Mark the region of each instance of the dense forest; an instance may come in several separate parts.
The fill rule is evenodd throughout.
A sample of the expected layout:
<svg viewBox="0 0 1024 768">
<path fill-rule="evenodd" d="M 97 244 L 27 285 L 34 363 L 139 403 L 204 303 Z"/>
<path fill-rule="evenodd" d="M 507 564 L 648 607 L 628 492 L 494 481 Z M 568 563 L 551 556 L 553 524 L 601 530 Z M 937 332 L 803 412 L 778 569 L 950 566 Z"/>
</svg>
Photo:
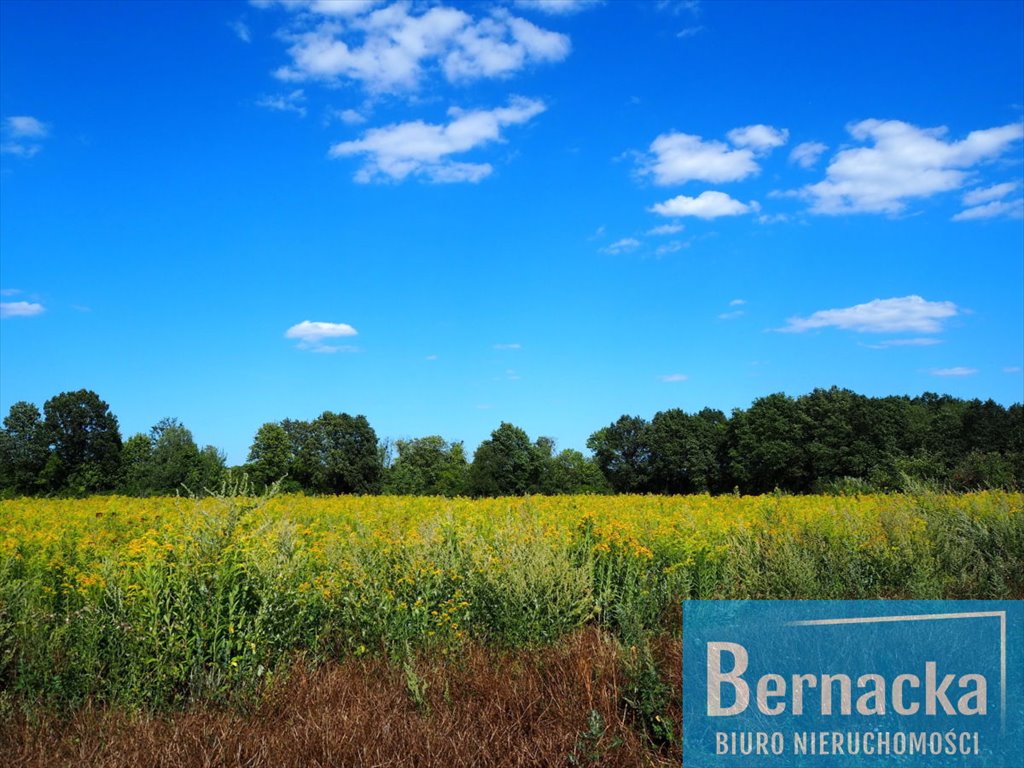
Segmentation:
<svg viewBox="0 0 1024 768">
<path fill-rule="evenodd" d="M 965 400 L 937 394 L 872 398 L 834 387 L 793 398 L 779 392 L 756 400 L 748 409 L 734 409 L 730 415 L 708 408 L 692 414 L 676 408 L 656 413 L 652 419 L 625 415 L 594 432 L 587 441 L 592 457 L 570 449 L 558 451 L 551 437 L 532 439 L 519 427 L 503 422 L 469 459 L 462 443 L 435 436 L 396 441 L 380 440 L 365 416 L 327 411 L 310 421 L 290 420 L 263 424 L 256 433 L 245 465 L 228 468 L 224 454 L 213 446 L 199 447 L 186 426 L 174 418 L 161 419 L 149 432 L 122 439 L 116 416 L 96 393 L 86 390 L 60 393 L 39 407 L 25 401 L 13 404 L 0 429 L 0 496 L 115 493 L 136 496 L 199 492 L 247 478 L 258 491 L 280 481 L 281 490 L 314 494 L 396 494 L 462 496 L 594 493 L 650 493 L 654 494 L 895 491 L 931 487 L 957 491 L 984 488 L 1024 489 L 1024 408 L 1018 403 L 1007 408 L 993 401 Z"/>
</svg>

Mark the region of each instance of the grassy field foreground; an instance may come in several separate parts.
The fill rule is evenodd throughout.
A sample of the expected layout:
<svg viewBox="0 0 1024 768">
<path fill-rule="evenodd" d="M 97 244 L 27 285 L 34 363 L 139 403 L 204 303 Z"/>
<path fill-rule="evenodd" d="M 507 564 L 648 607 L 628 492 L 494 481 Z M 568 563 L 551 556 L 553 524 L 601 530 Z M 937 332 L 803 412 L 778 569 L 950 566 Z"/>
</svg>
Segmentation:
<svg viewBox="0 0 1024 768">
<path fill-rule="evenodd" d="M 849 497 L 539 497 L 478 500 L 393 497 L 277 498 L 18 500 L 0 502 L 0 744 L 22 764 L 301 765 L 639 765 L 678 761 L 680 600 L 691 598 L 992 598 L 1024 596 L 1024 495 L 987 492 L 962 495 L 888 495 Z"/>
</svg>

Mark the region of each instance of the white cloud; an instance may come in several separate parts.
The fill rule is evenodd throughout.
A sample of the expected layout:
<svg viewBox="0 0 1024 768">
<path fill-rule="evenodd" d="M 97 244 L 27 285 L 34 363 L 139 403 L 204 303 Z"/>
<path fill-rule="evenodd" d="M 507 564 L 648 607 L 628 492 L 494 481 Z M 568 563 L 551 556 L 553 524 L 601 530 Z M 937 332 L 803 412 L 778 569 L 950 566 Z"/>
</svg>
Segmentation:
<svg viewBox="0 0 1024 768">
<path fill-rule="evenodd" d="M 722 313 L 718 315 L 718 319 L 723 320 L 729 320 L 736 319 L 740 317 L 745 315 L 745 310 L 736 310 L 733 311 Z"/>
<path fill-rule="evenodd" d="M 303 89 L 296 89 L 287 94 L 269 95 L 261 97 L 256 103 L 257 106 L 275 111 L 292 112 L 297 114 L 302 117 L 306 117 L 307 111 L 304 103 L 306 98 Z"/>
<path fill-rule="evenodd" d="M 303 11 L 328 16 L 344 17 L 361 15 L 372 8 L 381 4 L 382 0 L 250 0 L 251 5 L 264 9 L 276 6 L 292 11 Z"/>
<path fill-rule="evenodd" d="M 523 346 L 519 343 L 500 343 L 492 345 L 495 350 L 520 350 Z"/>
<path fill-rule="evenodd" d="M 941 339 L 925 337 L 914 337 L 916 338 L 896 339 L 885 340 L 873 345 L 865 345 L 875 349 L 885 349 L 893 347 L 920 346 L 933 346 L 943 343 Z"/>
<path fill-rule="evenodd" d="M 395 93 L 416 91 L 419 87 L 427 69 L 439 69 L 450 82 L 463 82 L 485 78 L 506 77 L 531 64 L 561 61 L 569 55 L 571 47 L 568 36 L 543 29 L 500 8 L 494 8 L 488 16 L 478 19 L 459 9 L 437 5 L 416 14 L 420 7 L 408 2 L 397 2 L 363 15 L 353 13 L 345 20 L 336 15 L 320 19 L 311 27 L 282 33 L 289 44 L 290 64 L 277 70 L 276 76 L 287 81 L 321 80 L 333 83 L 346 79 L 361 82 L 371 93 Z M 306 7 L 324 16 L 327 12 L 315 4 Z"/>
<path fill-rule="evenodd" d="M 696 35 L 706 28 L 702 25 L 701 25 L 684 28 L 677 33 L 675 37 L 682 39 L 687 39 Z"/>
<path fill-rule="evenodd" d="M 806 318 L 795 317 L 788 320 L 786 326 L 777 330 L 784 332 L 803 332 L 814 329 L 832 327 L 858 332 L 877 333 L 911 332 L 920 333 L 936 333 L 941 331 L 943 321 L 958 315 L 961 311 L 954 303 L 947 301 L 937 302 L 927 301 L 920 296 L 912 295 L 907 297 L 875 300 L 848 308 L 821 310 Z"/>
<path fill-rule="evenodd" d="M 808 169 L 815 165 L 820 157 L 828 148 L 825 144 L 818 142 L 804 142 L 794 147 L 790 153 L 789 160 L 803 168 Z"/>
<path fill-rule="evenodd" d="M 1019 182 L 1013 181 L 993 185 L 988 187 L 975 189 L 964 194 L 962 199 L 964 206 L 974 206 L 991 201 L 1001 199 L 1005 197 L 1015 190 L 1019 186 Z"/>
<path fill-rule="evenodd" d="M 729 139 L 736 147 L 748 147 L 759 153 L 766 152 L 783 145 L 788 141 L 789 131 L 785 129 L 777 129 L 771 126 L 758 124 L 730 130 L 727 135 Z"/>
<path fill-rule="evenodd" d="M 615 255 L 634 250 L 641 245 L 640 241 L 634 238 L 627 237 L 619 240 L 601 249 L 602 252 Z"/>
<path fill-rule="evenodd" d="M 1020 366 L 1010 366 L 1002 368 L 1003 372 L 1008 374 L 1019 373 L 1023 370 Z"/>
<path fill-rule="evenodd" d="M 837 153 L 828 164 L 825 180 L 802 188 L 803 195 L 812 200 L 811 211 L 822 214 L 867 213 L 898 214 L 906 208 L 907 201 L 961 188 L 970 180 L 969 170 L 984 162 L 998 158 L 1015 142 L 1024 137 L 1024 124 L 1018 123 L 972 132 L 962 141 L 945 141 L 948 130 L 944 127 L 923 129 L 901 121 L 869 119 L 848 126 L 849 134 L 859 142 L 872 142 L 873 146 L 846 149 Z"/>
<path fill-rule="evenodd" d="M 350 125 L 355 125 L 365 123 L 367 118 L 355 109 L 346 109 L 344 110 L 336 110 L 334 113 L 336 117 L 344 123 Z"/>
<path fill-rule="evenodd" d="M 979 373 L 978 369 L 960 366 L 960 367 L 933 369 L 930 371 L 931 375 L 943 377 L 957 377 L 973 375 Z"/>
<path fill-rule="evenodd" d="M 665 255 L 676 252 L 688 247 L 690 243 L 674 240 L 659 246 L 655 249 L 655 254 L 659 256 Z"/>
<path fill-rule="evenodd" d="M 7 140 L 0 144 L 0 153 L 13 155 L 29 159 L 39 153 L 42 149 L 41 141 L 49 135 L 49 126 L 35 117 L 22 115 L 23 116 L 11 116 L 4 119 L 2 127 L 2 133 Z"/>
<path fill-rule="evenodd" d="M 10 297 L 18 295 L 22 293 L 21 289 L 11 288 L 5 289 L 0 289 L 0 296 L 6 297 Z"/>
<path fill-rule="evenodd" d="M 575 14 L 601 4 L 602 0 L 515 0 L 515 5 L 525 9 L 532 10 L 551 15 L 558 15 L 562 16 Z"/>
<path fill-rule="evenodd" d="M 659 377 L 662 382 L 668 383 L 683 382 L 688 380 L 689 376 L 685 374 L 676 373 L 672 374 L 664 375 Z"/>
<path fill-rule="evenodd" d="M 440 357 L 436 354 L 429 354 L 431 355 L 427 355 L 424 359 L 427 361 L 432 361 L 430 362 L 437 361 Z"/>
<path fill-rule="evenodd" d="M 546 109 L 541 101 L 513 97 L 507 106 L 491 110 L 464 111 L 454 108 L 447 111 L 452 121 L 445 125 L 428 124 L 421 121 L 407 122 L 369 130 L 358 140 L 339 143 L 332 146 L 329 155 L 335 158 L 357 155 L 365 157 L 364 165 L 355 175 L 356 181 L 364 183 L 382 179 L 402 180 L 411 175 L 419 175 L 435 182 L 479 181 L 493 171 L 490 164 L 452 161 L 448 156 L 464 153 L 483 145 L 502 140 L 501 129 L 506 126 L 525 123 Z"/>
<path fill-rule="evenodd" d="M 36 118 L 31 116 L 12 116 L 5 119 L 9 135 L 13 138 L 18 139 L 22 138 L 35 139 L 41 139 L 46 137 L 49 133 L 49 129 L 47 125 Z"/>
<path fill-rule="evenodd" d="M 322 352 L 327 353 L 343 351 L 355 351 L 355 347 L 329 345 L 324 342 L 328 339 L 357 336 L 357 330 L 348 324 L 305 320 L 287 329 L 284 335 L 286 338 L 298 340 L 298 348 L 315 352 Z"/>
<path fill-rule="evenodd" d="M 648 230 L 646 234 L 650 236 L 660 236 L 676 234 L 684 230 L 684 225 L 680 224 L 666 224 L 657 226 Z"/>
<path fill-rule="evenodd" d="M 237 20 L 229 23 L 229 27 L 234 31 L 238 39 L 246 43 L 250 43 L 252 39 L 251 35 L 251 31 L 248 25 L 243 20 Z"/>
<path fill-rule="evenodd" d="M 741 306 L 747 304 L 746 300 L 742 299 L 734 299 L 729 302 L 729 306 Z"/>
<path fill-rule="evenodd" d="M 662 216 L 677 217 L 692 216 L 708 220 L 720 217 L 739 215 L 747 213 L 758 208 L 755 201 L 748 205 L 732 198 L 727 194 L 716 191 L 705 191 L 695 198 L 681 195 L 653 206 L 649 210 Z"/>
<path fill-rule="evenodd" d="M 993 218 L 1005 216 L 1011 218 L 1024 218 L 1024 198 L 1010 201 L 995 200 L 986 204 L 968 208 L 952 216 L 952 221 L 962 221 Z"/>
<path fill-rule="evenodd" d="M 28 317 L 37 315 L 44 312 L 45 308 L 42 304 L 23 301 L 17 302 L 0 302 L 0 318 L 21 317 Z"/>
<path fill-rule="evenodd" d="M 715 140 L 704 141 L 700 136 L 681 133 L 666 133 L 658 136 L 649 146 L 650 154 L 642 158 L 640 173 L 653 175 L 656 184 L 663 185 L 679 184 L 694 180 L 712 182 L 738 181 L 757 173 L 759 169 L 751 149 L 732 149 L 723 142 Z"/>
</svg>

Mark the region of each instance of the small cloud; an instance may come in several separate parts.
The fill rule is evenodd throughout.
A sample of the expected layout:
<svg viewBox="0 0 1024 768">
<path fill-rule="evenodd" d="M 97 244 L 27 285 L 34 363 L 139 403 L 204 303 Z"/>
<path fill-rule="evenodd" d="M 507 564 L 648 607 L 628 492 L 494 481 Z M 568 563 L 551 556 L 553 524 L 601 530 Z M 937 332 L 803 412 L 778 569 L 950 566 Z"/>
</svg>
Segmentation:
<svg viewBox="0 0 1024 768">
<path fill-rule="evenodd" d="M 729 302 L 729 306 L 741 306 L 747 304 L 746 300 L 742 299 L 734 299 Z"/>
<path fill-rule="evenodd" d="M 339 120 L 348 125 L 358 125 L 366 122 L 367 118 L 359 112 L 353 109 L 347 109 L 343 110 L 337 110 L 333 113 Z"/>
<path fill-rule="evenodd" d="M 757 209 L 756 203 L 746 204 L 732 198 L 727 194 L 716 191 L 705 191 L 695 198 L 681 195 L 653 206 L 649 210 L 660 215 L 670 217 L 682 217 L 691 216 L 709 220 L 726 216 L 732 216 L 744 214 Z"/>
<path fill-rule="evenodd" d="M 664 375 L 659 377 L 661 382 L 670 383 L 683 382 L 688 380 L 689 376 L 685 374 L 676 373 L 672 374 Z"/>
<path fill-rule="evenodd" d="M 525 123 L 546 110 L 544 102 L 513 96 L 507 106 L 491 110 L 464 111 L 456 108 L 449 109 L 450 122 L 446 124 L 429 124 L 418 120 L 368 130 L 361 139 L 338 143 L 330 148 L 329 155 L 333 158 L 363 156 L 363 167 L 355 174 L 355 181 L 362 183 L 381 180 L 401 181 L 410 176 L 421 176 L 436 183 L 479 182 L 493 171 L 491 164 L 454 161 L 450 156 L 462 154 L 487 144 L 502 141 L 502 128 Z"/>
<path fill-rule="evenodd" d="M 736 319 L 740 317 L 745 315 L 745 310 L 736 310 L 734 311 L 722 313 L 717 316 L 719 320 L 729 320 Z"/>
<path fill-rule="evenodd" d="M 963 221 L 1004 217 L 1019 219 L 1024 218 L 1024 198 L 1011 201 L 996 200 L 985 204 L 968 208 L 953 216 L 952 221 Z"/>
<path fill-rule="evenodd" d="M 763 214 L 758 216 L 757 219 L 758 223 L 763 224 L 787 223 L 790 219 L 789 215 L 782 213 L 777 214 Z"/>
<path fill-rule="evenodd" d="M 515 0 L 515 5 L 524 9 L 537 11 L 546 14 L 563 16 L 575 14 L 601 4 L 604 0 Z"/>
<path fill-rule="evenodd" d="M 676 34 L 676 37 L 680 39 L 687 39 L 693 37 L 701 32 L 706 28 L 702 25 L 684 28 Z"/>
<path fill-rule="evenodd" d="M 0 296 L 6 297 L 10 297 L 18 295 L 22 293 L 21 289 L 11 288 L 6 289 L 0 289 Z"/>
<path fill-rule="evenodd" d="M 18 139 L 39 139 L 46 138 L 49 133 L 49 129 L 46 124 L 34 117 L 30 116 L 12 116 L 5 119 L 8 134 L 13 138 Z"/>
<path fill-rule="evenodd" d="M 963 311 L 950 301 L 935 302 L 927 301 L 920 296 L 912 295 L 906 297 L 875 300 L 848 308 L 820 310 L 806 318 L 794 317 L 789 319 L 787 326 L 776 330 L 783 332 L 801 333 L 809 330 L 831 327 L 858 332 L 877 333 L 911 332 L 922 333 L 938 333 L 944 321 L 959 314 Z"/>
<path fill-rule="evenodd" d="M 70 306 L 74 310 L 81 313 L 92 313 L 92 308 L 85 305 L 74 304 Z"/>
<path fill-rule="evenodd" d="M 229 26 L 240 41 L 250 44 L 252 39 L 250 27 L 242 20 L 237 20 L 229 23 Z"/>
<path fill-rule="evenodd" d="M 684 225 L 675 223 L 671 224 L 660 225 L 652 228 L 645 233 L 650 236 L 662 236 L 676 234 L 684 230 Z"/>
<path fill-rule="evenodd" d="M 519 343 L 500 343 L 492 345 L 495 350 L 520 350 L 523 346 Z"/>
<path fill-rule="evenodd" d="M 23 317 L 29 317 L 38 315 L 44 312 L 45 308 L 42 304 L 23 301 L 17 302 L 0 302 L 0 318 Z"/>
<path fill-rule="evenodd" d="M 49 126 L 35 117 L 24 116 L 13 116 L 5 118 L 2 125 L 2 133 L 6 140 L 0 143 L 0 153 L 12 155 L 28 159 L 33 157 L 42 150 L 41 141 L 49 135 Z"/>
<path fill-rule="evenodd" d="M 325 339 L 356 336 L 358 331 L 349 324 L 305 320 L 289 328 L 284 334 L 285 338 L 298 340 L 297 348 L 314 352 L 331 353 L 356 351 L 356 348 L 349 346 L 337 346 L 326 344 Z"/>
<path fill-rule="evenodd" d="M 601 249 L 601 252 L 614 255 L 634 250 L 641 245 L 640 241 L 634 238 L 623 238 Z"/>
<path fill-rule="evenodd" d="M 764 153 L 783 145 L 788 141 L 789 133 L 788 129 L 779 129 L 762 124 L 758 124 L 730 130 L 727 135 L 729 139 L 736 147 L 748 147 L 758 153 Z"/>
<path fill-rule="evenodd" d="M 869 348 L 876 349 L 885 349 L 894 347 L 923 346 L 932 346 L 944 343 L 941 339 L 924 337 L 916 337 L 918 338 L 893 339 L 882 341 L 876 344 L 868 345 L 864 345 Z"/>
<path fill-rule="evenodd" d="M 789 156 L 789 161 L 805 169 L 809 169 L 815 165 L 821 156 L 829 147 L 821 142 L 804 142 L 794 147 Z"/>
<path fill-rule="evenodd" d="M 1018 366 L 1009 366 L 1002 369 L 1003 373 L 1012 374 L 1019 373 L 1023 371 L 1022 367 Z"/>
<path fill-rule="evenodd" d="M 432 355 L 427 355 L 425 358 L 426 361 L 437 361 L 439 358 L 439 356 L 435 354 L 430 354 Z"/>
<path fill-rule="evenodd" d="M 964 206 L 975 206 L 984 203 L 1004 198 L 1018 188 L 1019 182 L 1014 181 L 997 184 L 988 187 L 975 189 L 968 192 L 963 195 L 962 199 Z"/>
<path fill-rule="evenodd" d="M 974 375 L 978 373 L 978 369 L 966 367 L 954 367 L 950 368 L 933 369 L 930 371 L 931 375 L 943 377 L 958 377 Z"/>
<path fill-rule="evenodd" d="M 505 373 L 505 380 L 516 381 L 522 378 L 515 370 L 511 369 L 507 369 Z"/>
<path fill-rule="evenodd" d="M 689 246 L 689 243 L 677 240 L 675 241 L 671 241 L 657 247 L 655 251 L 656 255 L 660 256 L 672 253 L 677 252 Z"/>
<path fill-rule="evenodd" d="M 305 102 L 306 97 L 303 89 L 297 89 L 287 94 L 269 95 L 261 97 L 256 103 L 256 106 L 276 111 L 289 112 L 293 112 L 301 117 L 305 117 L 307 113 Z"/>
<path fill-rule="evenodd" d="M 739 181 L 759 172 L 760 168 L 755 159 L 753 150 L 748 148 L 732 149 L 726 143 L 715 140 L 705 140 L 700 136 L 681 133 L 668 133 L 657 136 L 650 146 L 648 154 L 640 157 L 640 175 L 653 175 L 655 184 L 662 185 L 682 184 L 691 181 L 701 181 L 713 183 Z"/>
</svg>

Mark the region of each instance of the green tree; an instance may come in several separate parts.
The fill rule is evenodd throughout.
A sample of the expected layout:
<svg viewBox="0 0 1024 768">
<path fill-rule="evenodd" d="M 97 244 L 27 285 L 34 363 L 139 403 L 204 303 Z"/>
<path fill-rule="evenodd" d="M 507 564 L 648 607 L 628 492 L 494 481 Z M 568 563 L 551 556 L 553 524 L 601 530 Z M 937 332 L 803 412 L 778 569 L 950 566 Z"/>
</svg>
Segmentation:
<svg viewBox="0 0 1024 768">
<path fill-rule="evenodd" d="M 72 392 L 63 392 L 44 403 L 44 428 L 48 442 L 52 449 L 43 474 L 50 489 L 80 494 L 111 490 L 116 484 L 119 474 L 122 443 L 117 420 L 106 403 L 94 392 L 85 389 Z"/>
<path fill-rule="evenodd" d="M 468 490 L 472 496 L 515 496 L 538 492 L 542 462 L 545 450 L 551 449 L 533 444 L 524 430 L 504 421 L 477 449 L 469 469 Z"/>
<path fill-rule="evenodd" d="M 712 492 L 719 489 L 721 482 L 720 466 L 727 425 L 726 417 L 721 411 L 706 409 L 692 416 L 679 408 L 657 413 L 652 420 L 647 431 L 647 438 L 650 448 L 650 489 L 655 492 L 677 494 Z"/>
<path fill-rule="evenodd" d="M 607 494 L 612 490 L 600 469 L 594 461 L 576 450 L 566 449 L 547 459 L 540 491 L 547 495 L 566 494 Z"/>
<path fill-rule="evenodd" d="M 805 432 L 796 401 L 782 393 L 776 393 L 755 401 L 747 411 L 735 410 L 729 424 L 728 447 L 730 475 L 743 491 L 749 493 L 767 493 L 777 488 L 792 492 L 804 492 L 809 490 L 810 480 L 804 446 Z"/>
<path fill-rule="evenodd" d="M 623 415 L 614 423 L 597 431 L 588 438 L 587 446 L 594 454 L 594 459 L 615 493 L 645 493 L 649 491 L 651 479 L 651 451 L 648 432 L 649 424 L 643 418 Z"/>
<path fill-rule="evenodd" d="M 428 495 L 455 496 L 464 492 L 468 467 L 462 443 L 449 443 L 439 436 L 429 436 L 410 440 L 397 440 L 395 444 L 398 456 L 387 472 L 384 488 L 386 493 L 405 495 Z"/>
<path fill-rule="evenodd" d="M 295 459 L 292 465 L 295 478 L 303 489 L 314 493 L 331 494 L 370 494 L 379 492 L 383 473 L 383 468 L 376 434 L 364 416 L 353 416 L 327 411 L 311 422 L 283 421 L 282 426 L 289 435 Z"/>
<path fill-rule="evenodd" d="M 294 458 L 292 443 L 287 430 L 279 423 L 272 422 L 264 424 L 258 429 L 249 452 L 247 467 L 250 478 L 257 488 L 264 489 L 273 483 L 286 477 L 291 471 Z M 297 490 L 298 484 L 293 480 L 295 484 Z"/>
<path fill-rule="evenodd" d="M 41 490 L 42 480 L 41 476 L 49 455 L 48 441 L 39 409 L 31 403 L 20 401 L 12 405 L 0 431 L 0 491 L 11 494 L 32 494 Z"/>
<path fill-rule="evenodd" d="M 121 453 L 121 471 L 118 489 L 121 494 L 132 496 L 145 496 L 152 492 L 150 485 L 150 477 L 153 448 L 153 443 L 149 434 L 137 433 L 124 442 Z"/>
</svg>

